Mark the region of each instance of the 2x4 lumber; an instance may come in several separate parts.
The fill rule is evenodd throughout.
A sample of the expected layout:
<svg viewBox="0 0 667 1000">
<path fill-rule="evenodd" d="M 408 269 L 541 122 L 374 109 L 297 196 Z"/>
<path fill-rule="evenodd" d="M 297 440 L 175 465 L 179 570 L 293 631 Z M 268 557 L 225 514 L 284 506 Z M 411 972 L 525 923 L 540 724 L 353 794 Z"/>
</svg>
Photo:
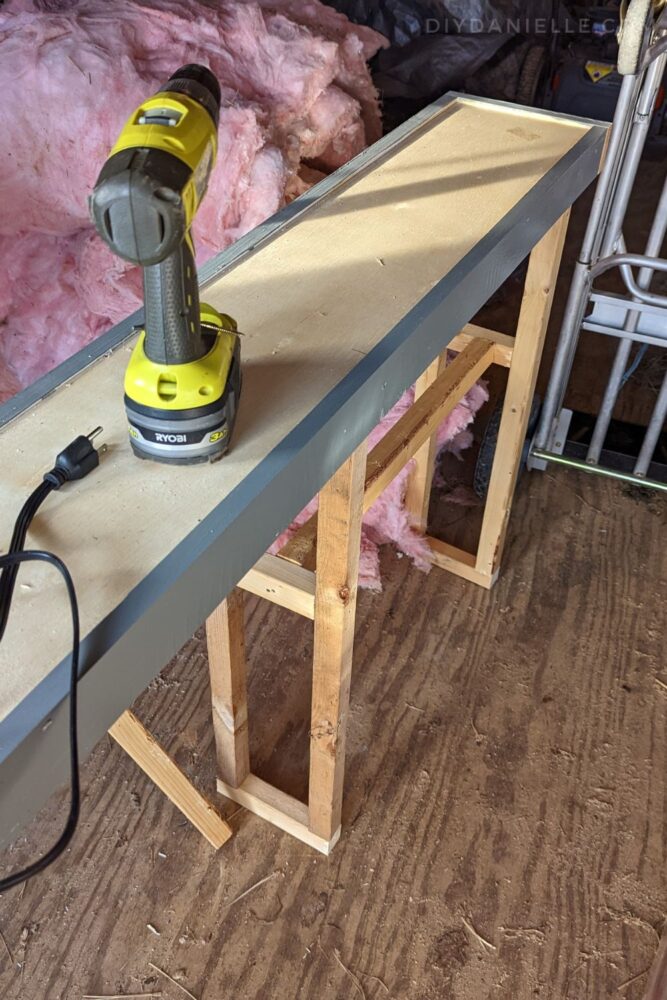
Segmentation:
<svg viewBox="0 0 667 1000">
<path fill-rule="evenodd" d="M 429 384 L 412 406 L 376 446 L 369 456 L 366 470 L 363 509 L 367 510 L 415 452 L 426 443 L 439 424 L 453 409 L 478 378 L 493 362 L 495 346 L 491 341 L 473 337 L 452 362 L 439 374 L 434 374 L 433 366 L 440 365 L 439 360 L 433 363 L 424 375 L 430 371 Z M 298 531 L 281 551 L 280 556 L 303 567 L 314 568 L 316 561 L 316 546 L 318 531 L 317 514 L 314 514 Z"/>
<path fill-rule="evenodd" d="M 239 786 L 245 779 L 250 771 L 248 720 L 247 688 L 244 623 L 244 604 L 242 591 L 235 588 L 207 619 L 206 628 L 213 722 L 218 776 L 232 786 Z"/>
<path fill-rule="evenodd" d="M 320 492 L 318 522 L 313 671 L 310 738 L 309 830 L 329 843 L 337 837 L 341 822 L 346 730 L 348 717 L 359 562 L 366 451 L 365 442 L 344 463 Z"/>
<path fill-rule="evenodd" d="M 222 847 L 232 835 L 231 827 L 220 817 L 209 801 L 199 792 L 138 719 L 130 710 L 126 710 L 110 728 L 109 733 L 113 738 L 216 850 Z"/>
<path fill-rule="evenodd" d="M 317 514 L 316 512 L 306 521 L 280 551 L 279 557 L 283 559 L 298 565 L 307 570 L 314 570 L 316 565 Z"/>
<path fill-rule="evenodd" d="M 324 854 L 329 854 L 335 845 L 340 835 L 339 829 L 331 840 L 325 840 L 311 831 L 308 826 L 308 807 L 304 804 L 252 774 L 249 774 L 241 786 L 237 787 L 230 786 L 220 779 L 217 783 L 218 792 L 245 808 L 250 812 L 270 822 L 280 829 Z"/>
<path fill-rule="evenodd" d="M 436 430 L 438 425 L 455 407 L 461 399 L 493 361 L 494 344 L 486 340 L 474 339 L 455 358 L 373 449 L 368 459 L 363 504 L 366 511 L 392 481 L 415 452 Z"/>
<path fill-rule="evenodd" d="M 492 341 L 495 345 L 494 354 L 494 363 L 504 367 L 509 367 L 511 363 L 515 340 L 512 336 L 474 324 L 467 324 L 448 346 L 448 350 L 460 351 L 466 347 L 473 339 L 480 338 Z"/>
<path fill-rule="evenodd" d="M 433 565 L 459 576 L 486 589 L 491 589 L 497 578 L 497 572 L 493 575 L 485 574 L 475 568 L 476 556 L 431 536 L 425 536 L 431 550 L 431 558 Z"/>
<path fill-rule="evenodd" d="M 415 462 L 409 478 L 406 491 L 405 504 L 413 525 L 419 532 L 426 532 L 430 496 L 437 448 L 436 434 L 432 434 L 426 443 L 421 446 L 414 455 Z M 415 400 L 419 399 L 428 388 L 434 383 L 446 364 L 446 351 L 434 360 L 418 379 L 415 385 Z"/>
<path fill-rule="evenodd" d="M 275 555 L 265 554 L 239 583 L 239 588 L 312 620 L 315 612 L 315 576 L 313 572 Z"/>
<path fill-rule="evenodd" d="M 530 256 L 496 448 L 477 553 L 476 569 L 484 575 L 493 576 L 499 568 L 526 431 L 565 238 L 569 216 L 569 209 L 557 221 L 534 248 Z"/>
</svg>

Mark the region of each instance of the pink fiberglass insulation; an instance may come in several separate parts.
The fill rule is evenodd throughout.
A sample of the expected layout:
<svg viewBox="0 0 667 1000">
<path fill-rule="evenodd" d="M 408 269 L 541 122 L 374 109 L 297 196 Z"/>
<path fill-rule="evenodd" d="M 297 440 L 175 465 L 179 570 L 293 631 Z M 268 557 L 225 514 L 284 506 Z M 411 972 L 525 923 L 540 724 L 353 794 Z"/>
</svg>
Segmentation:
<svg viewBox="0 0 667 1000">
<path fill-rule="evenodd" d="M 210 65 L 221 83 L 223 97 L 219 133 L 219 154 L 206 199 L 195 223 L 195 238 L 200 262 L 229 245 L 309 186 L 304 160 L 322 172 L 333 170 L 378 137 L 381 129 L 377 99 L 366 61 L 386 41 L 372 30 L 352 25 L 344 16 L 315 0 L 257 0 L 113 0 L 10 0 L 0 10 L 0 79 L 6 111 L 0 166 L 0 399 L 8 396 L 72 354 L 139 306 L 140 280 L 136 271 L 112 256 L 94 234 L 88 218 L 87 195 L 128 114 L 182 63 L 194 61 Z"/>
<path fill-rule="evenodd" d="M 329 172 L 345 162 L 382 134 L 378 100 L 366 62 L 387 41 L 370 29 L 351 24 L 343 15 L 316 0 L 9 0 L 0 10 L 0 81 L 6 110 L 0 154 L 0 401 L 27 385 L 136 309 L 140 303 L 141 274 L 111 254 L 90 227 L 86 197 L 128 114 L 183 62 L 204 62 L 216 73 L 222 88 L 218 159 L 205 200 L 195 222 L 195 239 L 200 263 L 229 245 Z M 428 568 L 428 547 L 411 528 L 403 501 L 408 472 L 406 467 L 364 517 L 360 581 L 363 586 L 380 588 L 378 544 L 392 541 L 424 569 Z M 466 444 L 466 429 L 487 393 L 476 385 L 440 428 L 440 442 L 453 449 Z M 371 447 L 403 413 L 413 397 L 407 392 L 370 437 Z M 289 529 L 290 533 L 316 508 L 312 503 Z"/>
</svg>

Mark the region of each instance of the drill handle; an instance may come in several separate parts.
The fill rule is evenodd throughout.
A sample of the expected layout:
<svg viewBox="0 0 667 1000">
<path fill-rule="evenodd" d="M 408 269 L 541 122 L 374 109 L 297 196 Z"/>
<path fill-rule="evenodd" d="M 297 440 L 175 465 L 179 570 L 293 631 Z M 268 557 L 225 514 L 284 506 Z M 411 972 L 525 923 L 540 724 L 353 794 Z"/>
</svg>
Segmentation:
<svg viewBox="0 0 667 1000">
<path fill-rule="evenodd" d="M 189 234 L 178 248 L 160 263 L 144 267 L 143 274 L 145 318 L 145 353 L 152 362 L 168 365 L 185 364 L 203 357 L 207 350 L 201 334 L 198 280 L 191 240 Z"/>
</svg>

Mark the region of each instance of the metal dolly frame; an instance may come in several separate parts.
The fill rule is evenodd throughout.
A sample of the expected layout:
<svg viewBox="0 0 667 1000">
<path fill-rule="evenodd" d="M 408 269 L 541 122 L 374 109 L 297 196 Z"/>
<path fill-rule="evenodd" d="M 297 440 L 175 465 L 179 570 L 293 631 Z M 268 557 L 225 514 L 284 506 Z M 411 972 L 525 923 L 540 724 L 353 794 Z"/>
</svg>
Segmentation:
<svg viewBox="0 0 667 1000">
<path fill-rule="evenodd" d="M 656 16 L 652 0 L 632 0 L 621 31 L 618 66 L 623 81 L 608 145 L 581 251 L 575 268 L 543 409 L 528 459 L 529 468 L 544 470 L 549 461 L 667 492 L 667 482 L 650 476 L 652 459 L 667 412 L 667 372 L 663 381 L 632 472 L 625 472 L 600 464 L 601 454 L 619 393 L 624 383 L 633 344 L 639 345 L 638 352 L 644 351 L 647 345 L 667 346 L 667 296 L 649 291 L 655 272 L 667 272 L 667 261 L 659 256 L 667 228 L 667 177 L 665 181 L 643 254 L 627 252 L 623 232 L 624 221 L 667 60 L 667 7 Z M 584 460 L 562 454 L 572 412 L 562 406 L 582 329 L 618 338 L 618 347 L 588 450 Z M 595 290 L 594 283 L 599 276 L 615 268 L 619 269 L 629 296 Z M 591 302 L 593 310 L 585 315 Z"/>
</svg>

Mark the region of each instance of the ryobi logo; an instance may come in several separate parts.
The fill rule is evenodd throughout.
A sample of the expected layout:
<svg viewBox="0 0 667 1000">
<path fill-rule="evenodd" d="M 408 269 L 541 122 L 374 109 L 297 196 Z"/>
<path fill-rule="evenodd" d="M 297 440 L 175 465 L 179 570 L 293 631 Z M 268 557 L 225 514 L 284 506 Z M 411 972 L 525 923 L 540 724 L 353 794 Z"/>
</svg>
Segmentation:
<svg viewBox="0 0 667 1000">
<path fill-rule="evenodd" d="M 187 443 L 187 434 L 179 434 L 156 432 L 155 437 L 156 442 L 174 444 L 180 444 Z"/>
</svg>

